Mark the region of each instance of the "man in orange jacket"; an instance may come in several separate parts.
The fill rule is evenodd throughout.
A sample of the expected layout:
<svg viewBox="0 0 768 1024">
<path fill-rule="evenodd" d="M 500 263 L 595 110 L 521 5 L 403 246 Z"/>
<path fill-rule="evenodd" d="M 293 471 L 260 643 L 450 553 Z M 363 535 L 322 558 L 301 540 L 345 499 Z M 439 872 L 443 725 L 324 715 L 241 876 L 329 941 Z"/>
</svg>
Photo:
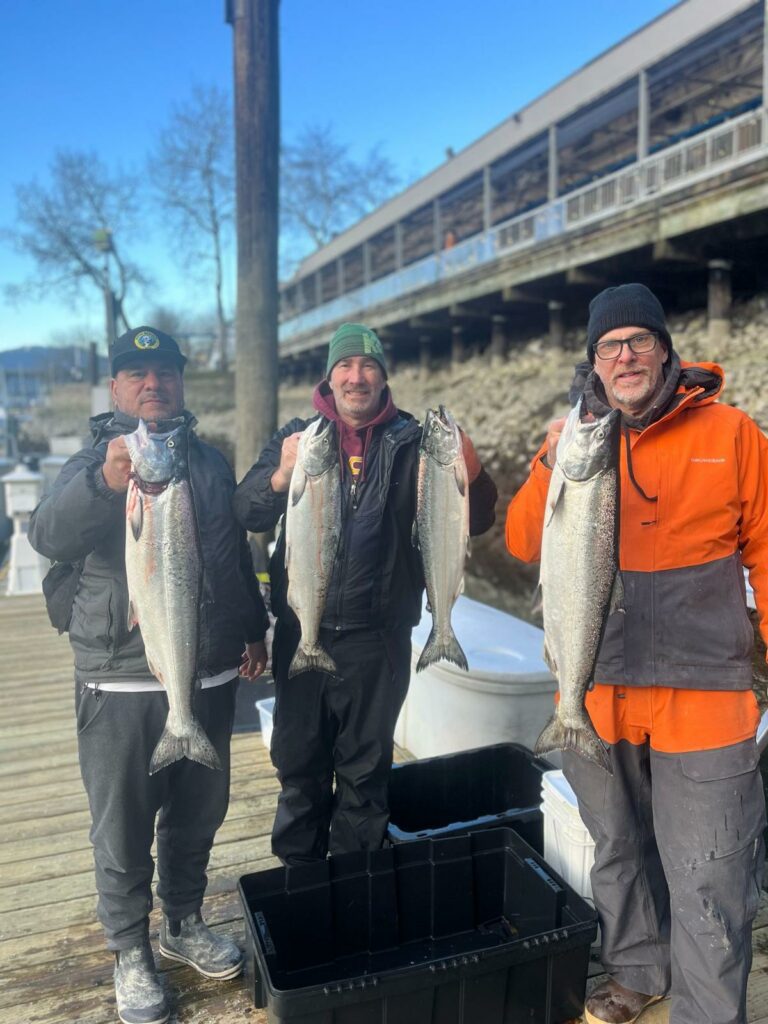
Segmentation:
<svg viewBox="0 0 768 1024">
<path fill-rule="evenodd" d="M 748 567 L 764 635 L 768 640 L 768 440 L 746 414 L 719 402 L 724 373 L 715 363 L 683 363 L 675 352 L 659 300 L 644 285 L 634 283 L 604 290 L 590 302 L 586 375 L 580 382 L 588 412 L 597 417 L 621 409 L 619 564 L 624 587 L 624 608 L 608 616 L 586 705 L 599 736 L 610 751 L 613 776 L 568 750 L 563 753 L 564 771 L 578 797 L 580 813 L 596 844 L 592 886 L 601 926 L 603 963 L 610 978 L 587 998 L 585 1017 L 590 1024 L 631 1024 L 649 1004 L 671 992 L 670 1024 L 746 1024 L 746 986 L 751 963 L 751 928 L 758 906 L 764 859 L 765 806 L 755 738 L 759 715 L 752 687 L 752 630 L 746 609 L 743 566 Z M 525 562 L 539 559 L 545 502 L 563 420 L 556 420 L 532 462 L 530 475 L 510 504 L 505 528 L 508 551 Z"/>
</svg>

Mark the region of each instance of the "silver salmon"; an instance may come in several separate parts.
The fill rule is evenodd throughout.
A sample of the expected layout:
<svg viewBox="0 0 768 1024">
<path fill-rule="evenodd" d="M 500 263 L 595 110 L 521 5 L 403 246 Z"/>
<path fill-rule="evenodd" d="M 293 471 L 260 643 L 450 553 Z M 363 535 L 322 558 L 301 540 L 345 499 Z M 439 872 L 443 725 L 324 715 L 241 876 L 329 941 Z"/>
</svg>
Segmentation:
<svg viewBox="0 0 768 1024">
<path fill-rule="evenodd" d="M 341 533 L 341 510 L 342 498 L 339 456 L 334 423 L 319 418 L 308 425 L 299 439 L 297 460 L 292 474 L 285 519 L 286 554 L 285 563 L 288 575 L 287 601 L 300 621 L 301 639 L 288 671 L 289 678 L 306 671 L 319 671 L 338 676 L 338 667 L 319 641 L 319 632 L 334 561 L 336 557 Z"/>
<path fill-rule="evenodd" d="M 541 734 L 534 748 L 537 755 L 557 749 L 572 749 L 611 773 L 610 761 L 584 706 L 584 696 L 594 680 L 594 668 L 608 613 L 621 605 L 621 583 L 618 571 L 618 498 L 619 410 L 614 410 L 599 420 L 581 422 L 582 398 L 568 416 L 558 443 L 556 459 L 548 491 L 543 531 L 540 582 L 545 638 L 545 659 L 558 681 L 560 699 L 554 716 Z"/>
<path fill-rule="evenodd" d="M 124 436 L 134 466 L 126 498 L 126 568 L 129 596 L 129 628 L 139 624 L 150 669 L 166 690 L 170 709 L 165 728 L 148 765 L 150 775 L 185 757 L 213 769 L 221 769 L 219 756 L 192 710 L 197 676 L 198 622 L 201 569 L 195 512 L 188 478 L 186 429 L 182 427 L 167 433 L 150 433 L 142 420 L 136 432 Z"/>
<path fill-rule="evenodd" d="M 417 664 L 417 672 L 441 658 L 450 661 L 468 671 L 467 659 L 454 633 L 451 622 L 452 607 L 463 588 L 464 569 L 469 539 L 469 502 L 467 473 L 459 430 L 450 413 L 441 405 L 438 411 L 428 410 L 425 420 L 419 452 L 415 535 L 421 554 L 429 606 L 433 620 L 433 626 Z"/>
</svg>

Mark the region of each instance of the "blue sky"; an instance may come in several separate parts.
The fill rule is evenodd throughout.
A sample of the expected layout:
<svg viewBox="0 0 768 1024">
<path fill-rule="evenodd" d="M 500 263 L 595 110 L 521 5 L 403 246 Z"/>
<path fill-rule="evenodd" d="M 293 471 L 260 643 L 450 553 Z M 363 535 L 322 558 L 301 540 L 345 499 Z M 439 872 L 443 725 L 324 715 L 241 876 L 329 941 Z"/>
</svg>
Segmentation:
<svg viewBox="0 0 768 1024">
<path fill-rule="evenodd" d="M 383 5 L 361 0 L 281 0 L 281 97 L 283 138 L 289 140 L 310 124 L 332 124 L 338 137 L 360 158 L 377 143 L 407 181 L 426 173 L 444 160 L 446 146 L 458 151 L 588 61 L 673 5 L 667 0 L 592 0 L 588 6 L 574 0 L 476 0 L 389 0 Z M 15 214 L 14 183 L 46 182 L 49 165 L 56 149 L 95 151 L 111 170 L 141 171 L 148 151 L 175 103 L 186 102 L 195 83 L 232 89 L 232 31 L 224 21 L 224 0 L 39 0 L 4 4 L 0 44 L 0 135 L 3 157 L 0 173 L 0 227 L 13 227 Z M 103 340 L 103 306 L 95 289 L 76 307 L 53 294 L 45 301 L 9 307 L 0 296 L 0 348 L 47 343 L 53 333 L 82 328 Z M 144 238 L 132 250 L 138 260 L 152 269 L 156 284 L 143 301 L 130 302 L 133 320 L 157 303 L 202 313 L 206 305 L 177 269 L 150 222 Z M 27 278 L 33 268 L 0 239 L 0 286 Z"/>
</svg>

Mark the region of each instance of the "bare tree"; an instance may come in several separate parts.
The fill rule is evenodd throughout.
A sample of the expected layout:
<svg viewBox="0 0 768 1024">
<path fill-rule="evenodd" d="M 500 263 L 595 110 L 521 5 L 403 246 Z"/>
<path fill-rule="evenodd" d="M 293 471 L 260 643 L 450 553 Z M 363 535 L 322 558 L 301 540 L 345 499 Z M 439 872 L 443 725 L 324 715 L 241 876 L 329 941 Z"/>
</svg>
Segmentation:
<svg viewBox="0 0 768 1024">
<path fill-rule="evenodd" d="M 36 274 L 25 282 L 5 286 L 6 298 L 16 302 L 43 296 L 52 288 L 73 299 L 80 297 L 84 283 L 98 288 L 107 301 L 107 319 L 110 324 L 110 313 L 128 329 L 125 301 L 130 286 L 147 284 L 146 276 L 124 253 L 124 243 L 134 230 L 140 207 L 138 180 L 125 172 L 111 174 L 94 153 L 60 151 L 55 154 L 50 171 L 50 187 L 34 182 L 16 185 L 17 227 L 1 232 L 20 252 L 32 258 L 36 265 Z"/>
<path fill-rule="evenodd" d="M 337 141 L 332 126 L 307 126 L 295 142 L 283 147 L 281 169 L 281 212 L 283 233 L 298 239 L 308 239 L 316 248 L 327 244 L 333 236 L 376 207 L 393 193 L 399 182 L 394 166 L 375 146 L 361 162 L 350 157 L 347 145 Z"/>
<path fill-rule="evenodd" d="M 227 367 L 227 324 L 223 296 L 224 280 L 222 254 L 228 242 L 234 215 L 234 152 L 231 101 L 225 92 L 215 87 L 196 86 L 189 102 L 176 106 L 149 159 L 150 174 L 156 188 L 159 201 L 166 213 L 177 238 L 177 250 L 183 266 L 194 269 L 202 262 L 212 264 L 217 320 L 218 351 L 222 369 Z"/>
</svg>

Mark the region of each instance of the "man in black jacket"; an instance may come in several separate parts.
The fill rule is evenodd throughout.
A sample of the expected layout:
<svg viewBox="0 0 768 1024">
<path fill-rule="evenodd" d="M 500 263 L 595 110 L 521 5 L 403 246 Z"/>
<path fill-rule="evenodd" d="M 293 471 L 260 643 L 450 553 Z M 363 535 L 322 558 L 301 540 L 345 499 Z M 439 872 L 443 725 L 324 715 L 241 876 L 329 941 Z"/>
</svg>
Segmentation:
<svg viewBox="0 0 768 1024">
<path fill-rule="evenodd" d="M 194 417 L 184 410 L 183 369 L 186 361 L 173 338 L 154 328 L 142 327 L 124 334 L 113 345 L 111 393 L 116 412 L 92 418 L 93 445 L 68 459 L 52 489 L 32 515 L 29 537 L 36 550 L 55 561 L 83 562 L 68 628 L 75 659 L 78 740 L 81 771 L 91 810 L 99 917 L 116 958 L 115 981 L 118 1013 L 124 1024 L 163 1024 L 171 1012 L 156 971 L 147 928 L 154 864 L 150 853 L 157 819 L 158 894 L 163 907 L 159 950 L 166 956 L 191 965 L 207 978 L 231 979 L 242 971 L 243 956 L 234 942 L 209 930 L 200 916 L 213 837 L 226 815 L 229 793 L 229 755 L 238 673 L 253 679 L 264 671 L 267 656 L 263 641 L 268 623 L 245 536 L 231 512 L 234 475 L 220 452 L 196 438 Z M 147 765 L 167 719 L 168 705 L 162 687 L 149 670 L 139 627 L 129 631 L 125 553 L 125 506 L 131 463 L 123 435 L 136 430 L 140 418 L 160 432 L 184 424 L 187 430 L 189 475 L 198 526 L 202 572 L 197 663 L 200 686 L 195 695 L 195 713 L 216 750 L 224 770 L 215 771 L 184 758 L 150 777 Z"/>
<path fill-rule="evenodd" d="M 330 342 L 326 378 L 315 388 L 313 402 L 319 414 L 336 423 L 343 488 L 342 535 L 321 621 L 322 643 L 338 667 L 340 678 L 310 671 L 288 680 L 288 668 L 301 636 L 298 622 L 287 602 L 284 536 L 279 537 L 270 566 L 272 609 L 277 618 L 272 655 L 276 702 L 271 753 L 282 786 L 272 837 L 273 852 L 287 864 L 294 865 L 340 853 L 381 847 L 388 823 L 388 780 L 392 757 L 394 728 L 410 679 L 411 629 L 420 620 L 424 582 L 419 553 L 412 544 L 420 427 L 411 415 L 395 408 L 388 385 L 384 353 L 377 335 L 362 324 L 343 324 Z M 270 530 L 284 512 L 300 435 L 309 422 L 294 418 L 275 435 L 237 489 L 233 506 L 240 522 L 255 533 Z M 470 533 L 480 535 L 492 526 L 497 492 L 493 481 L 482 468 L 471 442 L 462 434 L 470 488 Z"/>
</svg>

